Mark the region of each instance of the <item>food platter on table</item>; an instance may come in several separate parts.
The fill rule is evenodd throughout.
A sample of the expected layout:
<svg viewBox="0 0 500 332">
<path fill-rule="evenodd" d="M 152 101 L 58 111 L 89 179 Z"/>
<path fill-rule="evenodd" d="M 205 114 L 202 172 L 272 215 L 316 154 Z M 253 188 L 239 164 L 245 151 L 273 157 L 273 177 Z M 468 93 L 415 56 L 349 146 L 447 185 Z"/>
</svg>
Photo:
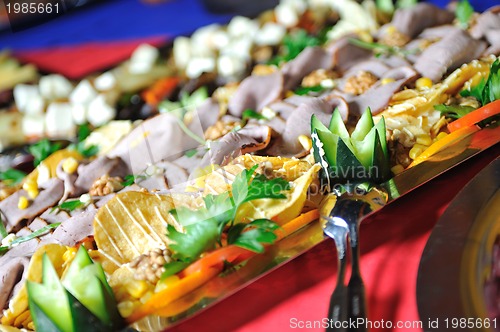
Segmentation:
<svg viewBox="0 0 500 332">
<path fill-rule="evenodd" d="M 325 194 L 351 183 L 379 184 L 425 167 L 441 158 L 443 163 L 474 148 L 475 138 L 487 136 L 490 146 L 498 142 L 497 122 L 500 93 L 500 43 L 496 38 L 500 15 L 497 8 L 478 14 L 464 0 L 448 11 L 423 3 L 397 9 L 390 3 L 344 1 L 285 1 L 254 19 L 234 17 L 227 26 L 211 25 L 195 31 L 191 37 L 178 37 L 170 48 L 160 50 L 149 45 L 141 45 L 127 61 L 110 70 L 75 82 L 58 75 L 40 75 L 32 66 L 20 64 L 5 52 L 0 58 L 5 97 L 1 122 L 6 127 L 0 134 L 4 154 L 0 160 L 2 240 L 0 305 L 5 309 L 0 322 L 7 326 L 32 329 L 55 325 L 58 330 L 77 330 L 82 319 L 98 329 L 118 329 L 127 324 L 149 324 L 158 317 L 159 330 L 225 297 L 270 269 L 312 247 L 323 239 L 318 217 L 325 209 Z M 48 300 L 63 313 L 57 317 Z M 81 281 L 74 277 L 84 273 L 89 276 Z"/>
</svg>

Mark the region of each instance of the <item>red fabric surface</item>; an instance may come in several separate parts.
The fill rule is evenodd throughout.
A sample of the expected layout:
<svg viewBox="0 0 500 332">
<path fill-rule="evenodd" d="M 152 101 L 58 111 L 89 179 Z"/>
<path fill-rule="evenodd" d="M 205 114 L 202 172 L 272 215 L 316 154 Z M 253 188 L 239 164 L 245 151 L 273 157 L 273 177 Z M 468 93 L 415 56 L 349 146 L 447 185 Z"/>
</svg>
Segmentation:
<svg viewBox="0 0 500 332">
<path fill-rule="evenodd" d="M 35 64 L 40 70 L 52 73 L 58 73 L 63 75 L 70 79 L 78 79 L 97 71 L 109 68 L 129 58 L 133 51 L 142 43 L 147 43 L 155 46 L 159 46 L 166 42 L 168 38 L 164 36 L 159 36 L 142 39 L 105 43 L 91 43 L 61 47 L 56 47 L 45 49 L 15 52 L 15 55 L 20 61 Z"/>
<path fill-rule="evenodd" d="M 361 269 L 367 290 L 369 313 L 368 319 L 373 322 L 390 321 L 394 326 L 398 321 L 405 322 L 419 321 L 416 299 L 416 284 L 419 262 L 427 240 L 433 227 L 450 202 L 467 182 L 500 153 L 500 145 L 489 150 L 444 174 L 390 205 L 364 223 L 361 228 L 360 239 L 362 256 Z M 176 326 L 168 331 L 276 331 L 301 330 L 290 325 L 293 318 L 299 321 L 320 321 L 326 317 L 330 295 L 335 285 L 336 275 L 336 257 L 333 241 L 326 241 L 301 256 L 191 319 Z M 370 331 L 422 331 L 417 328 L 397 328 L 389 329 L 375 328 Z M 324 327 L 310 329 L 324 332 Z"/>
</svg>

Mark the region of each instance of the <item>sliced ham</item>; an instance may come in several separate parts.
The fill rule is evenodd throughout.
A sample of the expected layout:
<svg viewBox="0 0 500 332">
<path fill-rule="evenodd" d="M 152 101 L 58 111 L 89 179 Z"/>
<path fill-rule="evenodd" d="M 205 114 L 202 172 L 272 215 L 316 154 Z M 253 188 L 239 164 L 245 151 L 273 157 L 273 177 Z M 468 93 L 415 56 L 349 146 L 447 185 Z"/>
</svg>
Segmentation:
<svg viewBox="0 0 500 332">
<path fill-rule="evenodd" d="M 297 87 L 305 76 L 318 69 L 327 69 L 331 68 L 333 64 L 331 55 L 322 48 L 317 46 L 318 47 L 309 47 L 305 49 L 294 59 L 284 65 L 281 70 L 284 78 L 284 90 L 292 90 Z"/>
<path fill-rule="evenodd" d="M 472 38 L 468 33 L 462 30 L 457 30 L 427 48 L 423 52 L 418 58 L 414 66 L 417 71 L 424 77 L 428 77 L 435 82 L 441 79 L 447 71 L 455 69 L 461 65 L 479 57 L 483 53 L 486 48 L 486 43 Z"/>
<path fill-rule="evenodd" d="M 427 28 L 451 23 L 455 17 L 454 13 L 437 7 L 428 3 L 418 3 L 417 5 L 407 8 L 398 9 L 395 13 L 391 24 L 400 32 L 412 38 L 414 38 Z"/>
<path fill-rule="evenodd" d="M 280 98 L 283 92 L 283 75 L 279 70 L 269 75 L 251 75 L 243 80 L 234 94 L 229 100 L 228 107 L 230 114 L 240 117 L 246 109 L 252 109 L 256 111 L 260 111 L 264 107 L 276 100 Z"/>
<path fill-rule="evenodd" d="M 57 178 L 52 178 L 44 183 L 45 189 L 40 191 L 39 195 L 36 197 L 26 209 L 20 209 L 17 207 L 20 196 L 28 197 L 27 192 L 21 189 L 16 192 L 2 201 L 0 203 L 0 211 L 3 216 L 3 219 L 6 223 L 6 228 L 8 232 L 14 229 L 22 220 L 34 218 L 50 207 L 55 206 L 63 195 L 64 191 L 64 186 L 62 181 Z"/>
</svg>

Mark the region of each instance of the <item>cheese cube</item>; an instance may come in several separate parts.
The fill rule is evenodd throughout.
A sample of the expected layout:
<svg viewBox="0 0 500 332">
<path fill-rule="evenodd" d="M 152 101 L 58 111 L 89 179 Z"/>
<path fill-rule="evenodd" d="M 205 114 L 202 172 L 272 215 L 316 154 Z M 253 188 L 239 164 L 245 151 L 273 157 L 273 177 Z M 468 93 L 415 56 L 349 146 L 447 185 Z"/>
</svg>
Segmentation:
<svg viewBox="0 0 500 332">
<path fill-rule="evenodd" d="M 159 52 L 158 49 L 148 44 L 142 44 L 135 50 L 131 56 L 129 66 L 128 68 L 130 73 L 135 74 L 143 74 L 149 72 L 153 67 L 159 56 Z"/>
<path fill-rule="evenodd" d="M 272 46 L 280 44 L 286 33 L 286 28 L 280 24 L 272 23 L 266 23 L 260 30 L 256 36 L 255 41 L 257 45 L 268 45 Z"/>
<path fill-rule="evenodd" d="M 237 38 L 243 36 L 247 36 L 252 37 L 256 35 L 259 29 L 259 25 L 258 22 L 243 16 L 235 16 L 229 23 L 227 27 L 228 34 L 233 38 Z"/>
<path fill-rule="evenodd" d="M 96 127 L 102 126 L 110 121 L 115 118 L 116 114 L 116 109 L 108 104 L 106 101 L 106 97 L 104 94 L 100 94 L 90 103 L 87 112 L 87 119 L 89 123 Z"/>
<path fill-rule="evenodd" d="M 17 84 L 14 88 L 13 92 L 14 100 L 19 111 L 26 114 L 34 115 L 38 114 L 42 114 L 45 106 L 45 102 L 39 92 L 38 85 Z"/>
<path fill-rule="evenodd" d="M 73 120 L 72 111 L 72 105 L 68 103 L 53 102 L 48 106 L 46 114 L 45 122 L 46 134 L 51 137 L 59 137 L 70 138 L 74 136 L 76 132 L 76 126 Z"/>
<path fill-rule="evenodd" d="M 217 69 L 219 74 L 224 77 L 237 78 L 241 76 L 245 72 L 246 68 L 246 60 L 236 56 L 228 55 L 221 55 L 218 59 L 217 65 Z"/>
<path fill-rule="evenodd" d="M 95 88 L 100 91 L 105 91 L 113 89 L 116 85 L 116 78 L 113 73 L 109 72 L 105 72 L 99 76 L 95 79 L 94 84 Z"/>
<path fill-rule="evenodd" d="M 80 82 L 69 96 L 71 103 L 76 104 L 87 105 L 97 96 L 97 92 L 88 80 L 85 79 Z"/>
<path fill-rule="evenodd" d="M 195 78 L 199 77 L 202 73 L 207 72 L 211 72 L 215 71 L 216 63 L 214 58 L 206 57 L 195 57 L 197 58 L 192 58 L 189 62 L 186 69 L 186 75 L 190 78 Z"/>
<path fill-rule="evenodd" d="M 280 3 L 275 9 L 274 12 L 276 17 L 276 21 L 286 27 L 293 27 L 297 25 L 299 21 L 299 15 L 294 7 L 288 4 L 284 3 Z"/>
<path fill-rule="evenodd" d="M 186 68 L 191 56 L 191 42 L 189 38 L 185 37 L 178 37 L 174 40 L 173 49 L 173 55 L 175 63 L 178 68 L 182 69 Z"/>
<path fill-rule="evenodd" d="M 60 99 L 67 98 L 70 94 L 73 89 L 73 86 L 69 80 L 62 76 L 57 74 L 42 76 L 39 83 L 39 87 L 40 93 L 45 99 L 50 100 Z"/>
<path fill-rule="evenodd" d="M 43 137 L 45 130 L 45 114 L 36 114 L 34 115 L 25 115 L 22 119 L 22 131 L 25 136 L 30 137 Z"/>
</svg>

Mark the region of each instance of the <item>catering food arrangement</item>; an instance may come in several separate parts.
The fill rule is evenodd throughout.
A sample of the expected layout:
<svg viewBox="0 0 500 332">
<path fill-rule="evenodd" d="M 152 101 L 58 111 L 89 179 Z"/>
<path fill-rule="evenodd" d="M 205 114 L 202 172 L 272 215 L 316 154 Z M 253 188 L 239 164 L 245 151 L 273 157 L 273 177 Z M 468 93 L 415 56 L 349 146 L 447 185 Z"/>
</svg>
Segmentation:
<svg viewBox="0 0 500 332">
<path fill-rule="evenodd" d="M 287 250 L 300 252 L 301 241 L 322 241 L 321 227 L 307 229 L 336 205 L 332 195 L 353 185 L 364 187 L 380 184 L 423 163 L 453 145 L 487 129 L 495 145 L 500 137 L 497 125 L 500 108 L 500 10 L 499 6 L 478 14 L 466 0 L 444 9 L 425 3 L 394 4 L 390 1 L 318 1 L 282 0 L 278 6 L 252 19 L 236 15 L 226 26 L 212 25 L 198 29 L 189 37 L 177 37 L 169 47 L 139 46 L 128 60 L 107 71 L 74 81 L 57 74 L 41 74 L 30 64 L 21 64 L 6 52 L 0 54 L 0 240 L 0 313 L 2 328 L 58 331 L 119 330 L 128 326 L 137 329 L 163 329 L 228 294 L 227 285 L 247 283 L 271 267 L 293 257 Z"/>
</svg>

